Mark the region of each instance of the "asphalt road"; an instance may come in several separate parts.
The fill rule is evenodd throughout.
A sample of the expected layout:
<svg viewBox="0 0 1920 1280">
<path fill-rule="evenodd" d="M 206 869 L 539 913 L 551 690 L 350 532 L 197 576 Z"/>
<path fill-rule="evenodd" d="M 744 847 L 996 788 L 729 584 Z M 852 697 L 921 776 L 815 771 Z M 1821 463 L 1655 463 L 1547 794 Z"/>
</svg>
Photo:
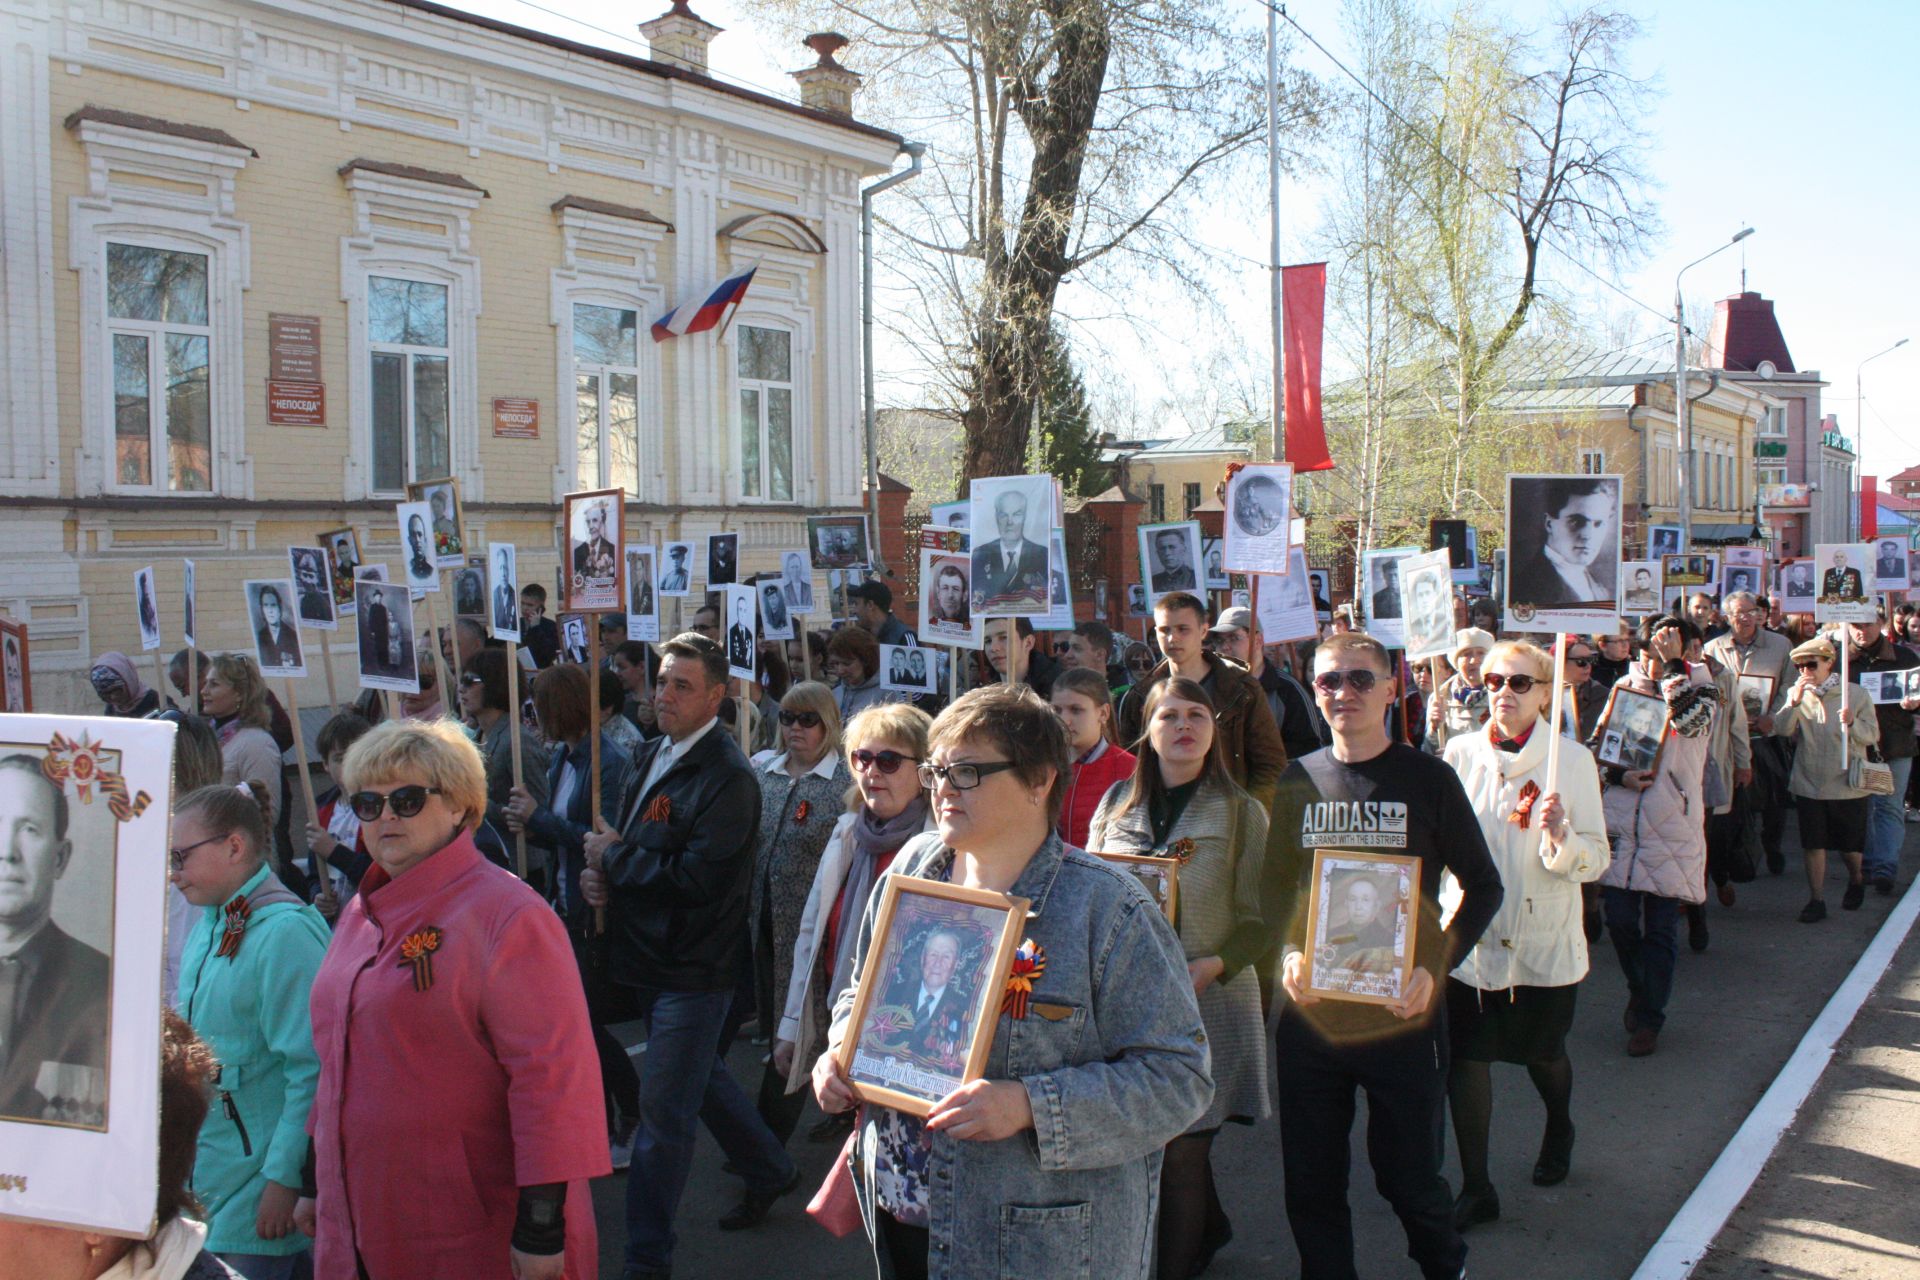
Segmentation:
<svg viewBox="0 0 1920 1280">
<path fill-rule="evenodd" d="M 1828 921 L 1807 927 L 1794 920 L 1807 894 L 1797 858 L 1790 852 L 1786 874 L 1743 885 L 1733 909 L 1710 904 L 1711 946 L 1698 955 L 1683 949 L 1668 1021 L 1655 1057 L 1629 1060 L 1621 1020 L 1626 991 L 1610 943 L 1602 936 L 1584 987 L 1569 1049 L 1575 1068 L 1574 1116 L 1578 1134 L 1570 1179 L 1555 1189 L 1537 1189 L 1529 1182 L 1545 1115 L 1521 1067 L 1496 1066 L 1491 1170 L 1504 1207 L 1502 1219 L 1469 1233 L 1471 1276 L 1596 1280 L 1628 1276 L 1765 1089 L 1887 914 L 1893 899 L 1872 895 L 1858 913 L 1838 910 L 1845 875 L 1831 859 Z M 719 1151 L 705 1132 L 681 1210 L 675 1273 L 681 1277 L 753 1276 L 794 1280 L 871 1275 L 864 1238 L 836 1239 L 804 1217 L 804 1203 L 824 1176 L 835 1149 L 806 1143 L 804 1131 L 819 1118 L 811 1103 L 791 1147 L 802 1167 L 802 1187 L 754 1231 L 721 1234 L 715 1220 L 736 1202 L 741 1184 L 721 1172 Z M 1270 1119 L 1255 1127 L 1229 1126 L 1215 1145 L 1217 1181 L 1237 1234 L 1206 1274 L 1212 1279 L 1292 1277 L 1298 1265 L 1283 1209 L 1277 1123 Z M 1360 1271 L 1364 1277 L 1415 1277 L 1398 1221 L 1374 1190 L 1363 1147 L 1364 1105 L 1355 1132 L 1352 1200 Z M 625 1175 L 595 1184 L 603 1277 L 621 1277 Z M 761 1050 L 741 1041 L 729 1058 L 736 1076 L 751 1093 L 758 1086 Z M 1920 859 L 1920 843 L 1911 827 L 1900 880 L 1903 889 Z M 1758 1268 L 1715 1273 L 1726 1276 L 1767 1274 Z M 1450 1157 L 1447 1175 L 1457 1190 L 1458 1168 Z M 1786 845 L 1797 848 L 1791 824 Z"/>
</svg>

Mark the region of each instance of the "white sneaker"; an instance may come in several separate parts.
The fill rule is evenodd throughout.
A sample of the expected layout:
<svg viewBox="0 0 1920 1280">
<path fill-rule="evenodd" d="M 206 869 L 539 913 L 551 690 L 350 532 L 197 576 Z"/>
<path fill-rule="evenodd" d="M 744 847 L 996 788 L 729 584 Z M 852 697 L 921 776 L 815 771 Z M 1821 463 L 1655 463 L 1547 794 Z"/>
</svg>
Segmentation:
<svg viewBox="0 0 1920 1280">
<path fill-rule="evenodd" d="M 627 1170 L 630 1166 L 636 1128 L 624 1125 L 621 1130 L 615 1132 L 609 1136 L 610 1156 L 612 1170 L 616 1172 Z"/>
</svg>

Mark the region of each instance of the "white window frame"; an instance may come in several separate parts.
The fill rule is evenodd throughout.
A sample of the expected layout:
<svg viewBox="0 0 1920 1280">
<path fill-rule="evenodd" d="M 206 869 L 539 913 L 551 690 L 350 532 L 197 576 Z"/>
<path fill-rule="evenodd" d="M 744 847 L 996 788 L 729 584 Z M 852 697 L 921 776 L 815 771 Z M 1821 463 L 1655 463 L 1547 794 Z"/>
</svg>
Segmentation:
<svg viewBox="0 0 1920 1280">
<path fill-rule="evenodd" d="M 822 265 L 824 246 L 807 227 L 787 215 L 762 214 L 744 217 L 720 229 L 719 271 L 731 273 L 755 264 L 759 268 L 743 303 L 730 322 L 723 343 L 724 407 L 721 418 L 729 425 L 720 442 L 722 490 L 728 500 L 739 505 L 817 508 L 824 500 L 822 467 L 816 466 L 815 415 L 816 361 L 819 321 L 813 300 L 815 272 Z M 739 437 L 740 378 L 737 333 L 741 325 L 788 330 L 792 336 L 792 498 L 745 497 L 742 476 Z"/>
<path fill-rule="evenodd" d="M 484 501 L 486 488 L 478 457 L 479 421 L 477 326 L 482 307 L 480 261 L 471 251 L 471 215 L 486 194 L 481 190 L 351 168 L 342 175 L 354 204 L 355 232 L 341 240 L 341 299 L 347 306 L 349 448 L 344 464 L 343 489 L 348 500 L 398 497 L 397 491 L 374 489 L 372 422 L 373 400 L 368 281 L 375 276 L 443 285 L 448 288 L 448 355 L 449 472 L 460 480 L 464 502 Z"/>
<path fill-rule="evenodd" d="M 576 295 L 570 299 L 567 352 L 571 372 L 569 408 L 573 411 L 562 418 L 574 455 L 574 489 L 621 487 L 632 496 L 644 481 L 646 455 L 643 447 L 646 386 L 639 349 L 650 320 L 637 304 Z M 635 312 L 635 360 L 629 365 L 583 363 L 574 352 L 572 308 L 583 305 Z M 618 374 L 633 377 L 635 385 L 635 407 L 634 436 L 636 483 L 630 487 L 620 482 L 625 478 L 608 473 L 610 379 Z M 578 379 L 583 376 L 593 377 L 597 383 L 598 440 L 599 467 L 597 477 L 578 476 Z"/>
<path fill-rule="evenodd" d="M 250 244 L 247 224 L 234 218 L 234 183 L 253 153 L 242 147 L 90 121 L 78 125 L 78 136 L 87 158 L 88 193 L 69 199 L 68 266 L 79 275 L 82 436 L 75 458 L 75 489 L 79 495 L 132 494 L 176 501 L 253 497 L 253 472 L 246 439 L 243 295 L 250 286 Z M 197 254 L 207 258 L 210 489 L 174 491 L 162 484 L 121 485 L 116 471 L 115 402 L 111 333 L 124 324 L 109 317 L 106 263 L 108 242 Z M 163 457 L 154 457 L 152 476 L 163 476 Z"/>
<path fill-rule="evenodd" d="M 730 332 L 736 338 L 732 345 L 733 390 L 726 419 L 730 424 L 729 440 L 736 460 L 731 475 L 742 504 L 790 505 L 799 501 L 802 488 L 799 471 L 801 423 L 801 335 L 793 325 L 741 319 Z M 737 331 L 742 326 L 759 330 L 785 333 L 789 339 L 789 381 L 745 377 L 739 370 L 740 348 Z M 787 390 L 791 406 L 789 450 L 789 495 L 781 497 L 771 493 L 768 436 L 768 408 L 771 390 Z M 748 391 L 758 391 L 761 416 L 758 424 L 760 469 L 758 494 L 748 494 L 744 466 L 744 452 L 741 445 L 741 396 Z"/>
<path fill-rule="evenodd" d="M 122 336 L 139 337 L 147 346 L 148 463 L 149 479 L 144 485 L 119 480 L 117 401 L 116 395 L 113 449 L 108 487 L 111 492 L 159 496 L 215 496 L 211 392 L 214 373 L 212 360 L 215 325 L 210 295 L 206 322 L 198 324 L 166 321 L 150 321 L 113 316 L 110 298 L 107 304 L 107 358 L 111 377 L 117 370 L 116 339 Z M 165 339 L 171 334 L 206 338 L 208 350 L 208 438 L 209 460 L 208 488 L 197 490 L 174 490 L 165 482 L 168 471 L 169 398 L 166 380 Z M 155 242 L 153 237 L 110 237 L 101 242 L 103 289 L 108 287 L 110 274 L 105 261 L 113 245 L 200 257 L 211 277 L 212 257 L 198 249 Z"/>
<path fill-rule="evenodd" d="M 407 273 L 374 271 L 369 273 L 364 287 L 366 296 L 371 297 L 373 279 L 377 278 L 407 283 L 434 285 L 447 289 L 448 311 L 448 346 L 439 346 L 375 341 L 370 337 L 355 357 L 364 363 L 368 386 L 367 464 L 370 484 L 376 482 L 373 472 L 373 395 L 372 366 L 376 355 L 399 355 L 405 359 L 402 387 L 403 481 L 399 488 L 373 490 L 380 496 L 402 497 L 407 482 L 438 478 L 441 468 L 421 469 L 416 453 L 417 431 L 415 425 L 415 357 L 438 358 L 446 360 L 448 387 L 447 421 L 449 470 L 451 466 L 453 439 L 457 429 L 453 419 L 452 386 L 456 358 L 452 347 L 452 290 L 444 281 Z"/>
</svg>

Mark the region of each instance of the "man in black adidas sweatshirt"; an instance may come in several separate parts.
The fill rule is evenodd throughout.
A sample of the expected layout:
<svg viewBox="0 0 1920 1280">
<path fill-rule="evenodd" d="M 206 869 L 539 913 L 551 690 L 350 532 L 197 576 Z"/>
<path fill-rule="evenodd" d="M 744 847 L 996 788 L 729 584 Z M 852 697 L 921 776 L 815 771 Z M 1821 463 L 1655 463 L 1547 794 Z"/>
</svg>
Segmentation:
<svg viewBox="0 0 1920 1280">
<path fill-rule="evenodd" d="M 1459 1280 L 1467 1249 L 1453 1224 L 1453 1199 L 1441 1174 L 1449 1056 L 1443 983 L 1451 968 L 1473 947 L 1501 904 L 1503 888 L 1465 792 L 1449 765 L 1390 738 L 1386 724 L 1399 693 L 1387 649 L 1364 633 L 1345 633 L 1322 642 L 1314 655 L 1314 697 L 1332 732 L 1333 745 L 1292 762 L 1278 784 L 1264 868 L 1263 907 L 1268 926 L 1283 943 L 1282 985 L 1288 996 L 1276 1034 L 1286 1207 L 1306 1280 L 1355 1280 L 1351 1214 L 1346 1198 L 1356 1088 L 1365 1090 L 1369 1107 L 1368 1148 L 1378 1184 L 1402 1222 L 1412 1255 L 1426 1280 Z M 1400 999 L 1390 1004 L 1358 1003 L 1308 992 L 1306 920 L 1315 852 L 1331 849 L 1419 858 L 1418 916 L 1412 939 L 1414 967 Z M 1444 930 L 1438 896 L 1445 871 L 1451 871 L 1465 892 L 1462 903 Z"/>
</svg>

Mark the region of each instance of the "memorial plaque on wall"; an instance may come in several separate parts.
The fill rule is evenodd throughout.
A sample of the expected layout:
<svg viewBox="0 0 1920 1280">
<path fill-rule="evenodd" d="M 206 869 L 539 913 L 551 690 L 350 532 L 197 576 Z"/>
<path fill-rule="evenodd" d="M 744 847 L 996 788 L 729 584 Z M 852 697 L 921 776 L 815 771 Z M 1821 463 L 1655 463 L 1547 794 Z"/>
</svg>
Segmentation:
<svg viewBox="0 0 1920 1280">
<path fill-rule="evenodd" d="M 539 435 L 538 400 L 529 398 L 502 397 L 493 399 L 493 435 L 497 438 L 537 439 Z"/>
<path fill-rule="evenodd" d="M 269 424 L 323 426 L 326 422 L 324 385 L 316 382 L 298 382 L 270 380 L 267 385 L 268 419 Z"/>
<path fill-rule="evenodd" d="M 280 382 L 321 383 L 320 317 L 274 313 L 269 315 L 270 380 Z"/>
</svg>

